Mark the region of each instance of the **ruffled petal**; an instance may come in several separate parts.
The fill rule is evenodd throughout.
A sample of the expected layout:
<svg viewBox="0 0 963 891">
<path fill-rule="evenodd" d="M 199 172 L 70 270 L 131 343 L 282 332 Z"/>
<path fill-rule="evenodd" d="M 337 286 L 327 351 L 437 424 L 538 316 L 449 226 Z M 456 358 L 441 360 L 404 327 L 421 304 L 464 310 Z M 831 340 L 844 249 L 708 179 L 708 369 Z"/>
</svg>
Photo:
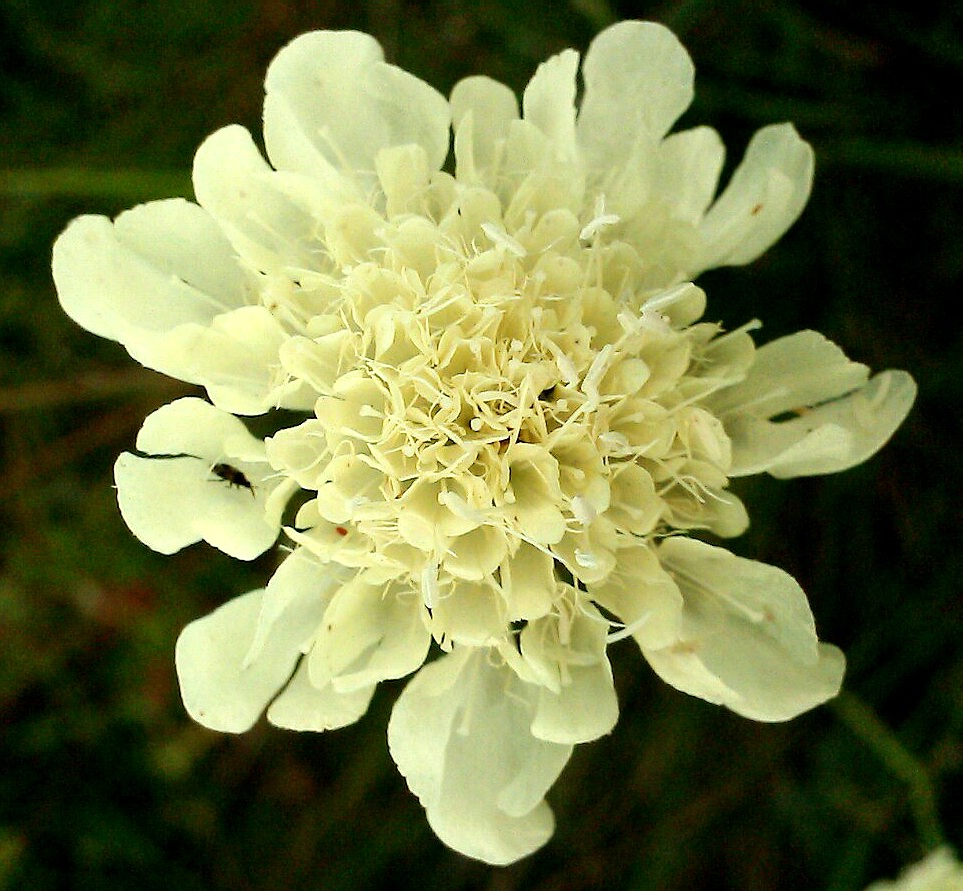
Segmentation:
<svg viewBox="0 0 963 891">
<path fill-rule="evenodd" d="M 519 643 L 521 653 L 526 662 L 540 664 L 538 673 L 545 682 L 540 686 L 536 711 L 531 728 L 531 733 L 539 739 L 562 744 L 573 744 L 591 741 L 612 731 L 618 719 L 618 704 L 610 665 L 606 655 L 608 624 L 591 604 L 582 604 L 583 612 L 575 615 L 565 629 L 565 641 L 560 640 L 558 619 L 553 617 L 529 623 L 521 633 Z"/>
<path fill-rule="evenodd" d="M 137 439 L 137 448 L 148 457 L 123 452 L 114 467 L 120 509 L 126 523 L 138 539 L 160 553 L 172 553 L 201 539 L 239 559 L 252 560 L 273 545 L 280 529 L 280 515 L 268 507 L 270 496 L 281 483 L 267 461 L 251 457 L 264 455 L 264 444 L 252 437 L 238 419 L 198 399 L 185 398 L 158 409 L 147 418 Z"/>
<path fill-rule="evenodd" d="M 801 214 L 811 191 L 814 166 L 813 151 L 790 123 L 764 127 L 754 135 L 741 162 L 728 185 L 706 215 L 700 226 L 703 247 L 691 274 L 722 265 L 741 265 L 754 260 L 783 235 Z"/>
<path fill-rule="evenodd" d="M 484 646 L 503 635 L 506 623 L 505 611 L 500 591 L 488 581 L 470 581 L 456 578 L 432 606 L 432 625 L 436 630 L 436 637 L 472 646 Z"/>
<path fill-rule="evenodd" d="M 726 429 L 731 439 L 733 460 L 729 472 L 732 477 L 762 472 L 781 478 L 839 472 L 862 463 L 873 455 L 889 440 L 906 417 L 915 399 L 917 388 L 911 376 L 903 371 L 891 370 L 880 373 L 854 392 L 809 410 L 790 420 L 771 422 L 746 414 L 736 414 L 726 419 Z"/>
<path fill-rule="evenodd" d="M 611 574 L 603 582 L 588 586 L 589 595 L 594 602 L 617 617 L 636 640 L 641 647 L 656 649 L 667 646 L 679 639 L 683 600 L 677 585 L 662 567 L 653 550 L 644 544 L 620 552 L 620 560 Z"/>
<path fill-rule="evenodd" d="M 642 649 L 647 661 L 664 680 L 685 692 L 725 706 L 745 717 L 762 721 L 786 721 L 838 694 L 845 666 L 844 656 L 837 648 L 818 642 L 806 595 L 792 577 L 773 566 L 734 556 L 725 550 L 691 539 L 675 536 L 664 541 L 660 548 L 661 561 L 676 579 L 685 601 L 682 632 L 677 643 L 662 649 Z"/>
<path fill-rule="evenodd" d="M 399 590 L 387 590 L 384 584 L 371 584 L 360 576 L 343 586 L 334 596 L 324 614 L 324 619 L 309 656 L 310 677 L 313 684 L 320 687 L 330 682 L 338 692 L 349 692 L 373 685 L 382 680 L 401 678 L 417 670 L 426 658 L 431 640 L 423 603 L 413 592 L 404 594 Z"/>
<path fill-rule="evenodd" d="M 278 407 L 300 410 L 312 409 L 318 394 L 304 381 L 287 379 L 280 368 L 279 354 L 289 335 L 277 318 L 264 306 L 247 306 L 218 316 L 208 325 L 182 325 L 168 336 L 165 345 L 166 353 L 182 371 L 181 378 L 204 386 L 213 402 L 220 408 L 238 415 L 258 415 Z M 145 360 L 131 349 L 132 356 Z"/>
<path fill-rule="evenodd" d="M 499 574 L 501 586 L 508 603 L 507 619 L 511 621 L 536 619 L 548 613 L 554 600 L 557 582 L 555 577 L 553 556 L 549 553 L 523 542 L 514 553 L 502 563 Z"/>
<path fill-rule="evenodd" d="M 274 725 L 288 730 L 320 732 L 348 726 L 356 722 L 367 710 L 376 687 L 374 684 L 344 693 L 336 691 L 330 683 L 320 688 L 313 685 L 310 679 L 306 660 L 302 660 L 289 684 L 271 704 L 267 711 L 267 720 Z"/>
<path fill-rule="evenodd" d="M 302 637 L 297 646 L 299 652 L 308 652 L 327 607 L 333 595 L 346 580 L 346 571 L 335 564 L 319 562 L 306 548 L 299 547 L 288 555 L 276 569 L 266 589 L 255 633 L 246 660 L 251 663 L 258 658 L 276 625 L 297 621 L 302 627 Z"/>
<path fill-rule="evenodd" d="M 473 183 L 487 180 L 486 176 L 497 164 L 512 122 L 519 118 L 518 102 L 513 90 L 489 77 L 473 76 L 460 81 L 455 85 L 450 98 L 457 176 L 460 182 Z"/>
<path fill-rule="evenodd" d="M 382 49 L 374 38 L 360 32 L 338 32 L 313 32 L 300 36 L 279 52 L 269 67 L 265 83 L 264 134 L 268 156 L 275 168 L 331 178 L 335 173 L 373 173 L 378 152 L 384 148 L 411 143 L 423 146 L 433 170 L 442 167 L 448 150 L 449 107 L 444 97 L 417 77 L 383 61 Z"/>
<path fill-rule="evenodd" d="M 905 868 L 896 880 L 882 880 L 872 883 L 864 891 L 963 891 L 963 865 L 957 859 L 952 849 L 946 845 L 929 852 L 924 859 Z"/>
<path fill-rule="evenodd" d="M 195 155 L 193 170 L 194 191 L 200 204 L 215 218 L 239 254 L 254 268 L 262 272 L 297 269 L 316 270 L 324 268 L 326 257 L 318 232 L 319 222 L 283 189 L 284 175 L 275 173 L 263 159 L 248 131 L 241 126 L 233 125 L 218 130 L 204 141 Z"/>
<path fill-rule="evenodd" d="M 635 154 L 640 144 L 649 143 L 655 146 L 690 103 L 694 92 L 694 66 L 688 54 L 671 31 L 661 25 L 650 22 L 625 21 L 604 29 L 591 43 L 583 63 L 584 96 L 578 118 L 578 136 L 590 165 L 597 168 L 620 166 Z"/>
<path fill-rule="evenodd" d="M 176 664 L 185 706 L 193 718 L 211 729 L 229 732 L 242 732 L 252 726 L 261 712 L 291 677 L 297 663 L 317 631 L 337 576 L 332 568 L 321 568 L 310 556 L 297 550 L 279 567 L 266 590 L 259 590 L 231 601 L 209 615 L 188 625 L 179 637 L 176 653 Z M 305 664 L 299 667 L 292 689 L 283 692 L 268 715 L 273 724 L 294 729 L 324 730 L 351 723 L 366 710 L 372 689 L 354 691 L 344 696 L 325 685 L 310 690 Z"/>
<path fill-rule="evenodd" d="M 655 187 L 673 218 L 697 226 L 701 221 L 715 194 L 725 155 L 725 149 L 719 134 L 711 128 L 702 126 L 670 135 L 659 145 L 657 158 L 658 173 L 654 180 Z"/>
<path fill-rule="evenodd" d="M 487 650 L 458 649 L 423 668 L 402 693 L 394 707 L 388 728 L 390 752 L 412 791 L 421 801 L 433 830 L 445 844 L 466 855 L 491 864 L 508 864 L 533 852 L 547 841 L 553 830 L 554 818 L 543 796 L 565 766 L 573 748 L 537 739 L 530 733 L 538 687 L 521 682 L 509 668 L 490 665 Z"/>
<path fill-rule="evenodd" d="M 576 87 L 575 80 L 578 68 L 579 54 L 573 50 L 566 50 L 541 64 L 527 86 L 523 96 L 523 111 L 525 120 L 537 126 L 553 143 L 556 156 L 559 160 L 574 161 L 577 157 L 575 131 L 576 123 L 575 100 Z"/>
<path fill-rule="evenodd" d="M 218 315 L 254 302 L 251 284 L 236 261 L 233 248 L 210 215 L 196 205 L 178 198 L 141 205 L 119 215 L 114 223 L 102 216 L 84 216 L 74 220 L 56 241 L 53 253 L 53 274 L 61 304 L 71 318 L 91 332 L 122 343 L 134 357 L 147 366 L 176 378 L 196 383 L 181 366 L 181 354 L 170 352 L 167 335 L 184 325 L 206 325 Z"/>
<path fill-rule="evenodd" d="M 185 708 L 194 720 L 210 729 L 224 732 L 239 733 L 250 729 L 264 709 L 290 677 L 300 654 L 283 635 L 276 635 L 254 663 L 246 664 L 245 658 L 253 637 L 264 591 L 260 589 L 233 599 L 206 616 L 191 623 L 181 632 L 176 645 L 175 662 Z"/>
<path fill-rule="evenodd" d="M 838 346 L 816 331 L 804 330 L 774 340 L 758 348 L 753 362 L 744 380 L 723 390 L 711 397 L 709 403 L 716 415 L 723 416 L 730 412 L 747 413 L 760 418 L 770 418 L 782 413 L 808 408 L 850 393 L 865 384 L 869 376 L 869 367 L 849 360 Z"/>
</svg>

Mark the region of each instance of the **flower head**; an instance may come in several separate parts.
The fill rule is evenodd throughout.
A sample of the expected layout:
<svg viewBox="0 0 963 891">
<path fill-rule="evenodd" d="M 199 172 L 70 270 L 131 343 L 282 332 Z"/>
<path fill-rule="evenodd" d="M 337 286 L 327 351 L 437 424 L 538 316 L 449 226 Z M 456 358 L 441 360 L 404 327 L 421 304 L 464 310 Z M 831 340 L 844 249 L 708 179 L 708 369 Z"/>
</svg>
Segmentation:
<svg viewBox="0 0 963 891">
<path fill-rule="evenodd" d="M 583 99 L 575 106 L 579 54 L 567 50 L 538 67 L 519 105 L 507 87 L 481 76 L 459 82 L 449 99 L 384 60 L 374 39 L 354 32 L 306 34 L 281 51 L 267 73 L 264 123 L 268 165 L 242 127 L 222 128 L 200 146 L 193 170 L 198 204 L 177 200 L 142 205 L 116 218 L 81 217 L 56 242 L 53 270 L 62 305 L 85 328 L 119 341 L 143 364 L 205 387 L 212 403 L 186 398 L 156 411 L 115 469 L 122 512 L 134 534 L 168 553 L 200 539 L 244 560 L 267 550 L 283 526 L 292 549 L 264 589 L 241 596 L 183 630 L 175 656 L 185 704 L 192 717 L 215 730 L 243 732 L 262 714 L 281 727 L 318 731 L 351 723 L 364 712 L 378 681 L 415 674 L 397 702 L 387 731 L 392 755 L 443 841 L 474 858 L 504 864 L 531 852 L 551 835 L 552 817 L 543 797 L 577 744 L 610 732 L 618 715 L 606 645 L 630 636 L 659 675 L 678 688 L 764 722 L 788 719 L 836 694 L 845 663 L 839 650 L 818 642 L 806 597 L 790 575 L 689 536 L 694 530 L 728 538 L 746 529 L 747 511 L 729 488 L 731 478 L 764 471 L 783 477 L 839 471 L 867 459 L 888 439 L 910 409 L 915 386 L 904 372 L 869 373 L 811 330 L 755 348 L 749 323 L 730 332 L 702 319 L 706 296 L 690 280 L 707 267 L 749 262 L 775 241 L 798 216 L 809 194 L 813 153 L 788 123 L 761 130 L 723 193 L 713 202 L 724 152 L 716 132 L 704 127 L 665 136 L 692 97 L 692 62 L 673 35 L 660 25 L 626 21 L 599 34 L 582 64 Z M 259 442 L 235 416 L 286 408 L 275 434 Z M 444 171 L 453 130 L 454 173 Z"/>
</svg>

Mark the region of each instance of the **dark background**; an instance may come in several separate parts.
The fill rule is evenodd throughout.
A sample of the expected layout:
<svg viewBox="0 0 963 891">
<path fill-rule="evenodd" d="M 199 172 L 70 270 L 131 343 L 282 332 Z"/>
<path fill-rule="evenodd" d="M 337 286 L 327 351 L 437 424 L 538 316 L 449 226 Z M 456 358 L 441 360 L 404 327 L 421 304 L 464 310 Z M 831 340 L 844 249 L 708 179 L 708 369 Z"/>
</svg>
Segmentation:
<svg viewBox="0 0 963 891">
<path fill-rule="evenodd" d="M 181 890 L 411 889 L 859 889 L 925 853 L 927 784 L 934 784 L 944 835 L 963 848 L 963 555 L 960 548 L 963 379 L 959 309 L 963 263 L 963 11 L 957 2 L 681 2 L 378 0 L 202 0 L 181 4 L 157 0 L 0 1 L 0 548 L 0 888 Z M 664 686 L 627 641 L 611 648 L 623 715 L 612 736 L 580 748 L 550 796 L 559 827 L 543 851 L 509 868 L 493 869 L 450 853 L 437 842 L 387 754 L 383 732 L 398 685 L 386 684 L 358 725 L 322 736 L 293 734 L 261 725 L 242 737 L 224 737 L 193 725 L 179 705 L 172 650 L 179 628 L 235 594 L 264 584 L 275 557 L 242 565 L 201 544 L 167 559 L 137 544 L 118 516 L 109 468 L 151 410 L 190 389 L 135 366 L 120 347 L 86 334 L 60 312 L 49 276 L 49 245 L 71 217 L 83 212 L 114 213 L 149 198 L 189 193 L 192 151 L 211 130 L 237 121 L 258 132 L 264 70 L 282 44 L 312 28 L 359 28 L 380 38 L 390 58 L 447 92 L 461 76 L 485 72 L 521 90 L 539 61 L 568 45 L 583 50 L 599 27 L 624 16 L 656 18 L 677 31 L 697 63 L 697 99 L 681 124 L 712 123 L 737 160 L 752 131 L 766 123 L 792 119 L 817 151 L 817 180 L 808 210 L 783 240 L 752 266 L 703 275 L 711 318 L 733 327 L 758 314 L 764 340 L 807 326 L 819 329 L 873 368 L 906 367 L 921 385 L 916 409 L 888 447 L 868 464 L 835 477 L 779 482 L 764 477 L 739 483 L 754 524 L 732 549 L 791 571 L 809 593 L 821 637 L 846 649 L 850 699 L 778 726 L 752 723 Z M 880 736 L 860 702 L 887 724 L 893 737 Z"/>
</svg>

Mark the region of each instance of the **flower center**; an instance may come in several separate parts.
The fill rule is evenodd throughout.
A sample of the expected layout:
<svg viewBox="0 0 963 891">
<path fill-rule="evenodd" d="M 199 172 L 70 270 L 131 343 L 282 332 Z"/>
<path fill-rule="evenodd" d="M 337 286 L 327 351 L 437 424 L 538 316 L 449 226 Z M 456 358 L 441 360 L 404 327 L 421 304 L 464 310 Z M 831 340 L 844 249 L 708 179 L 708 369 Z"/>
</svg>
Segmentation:
<svg viewBox="0 0 963 891">
<path fill-rule="evenodd" d="M 390 216 L 344 213 L 352 223 L 325 232 L 331 255 L 361 257 L 310 299 L 324 308 L 280 352 L 285 372 L 318 392 L 314 418 L 274 436 L 268 443 L 271 462 L 316 495 L 300 510 L 292 536 L 327 560 L 356 568 L 385 583 L 417 590 L 436 617 L 446 600 L 468 589 L 488 603 L 494 628 L 536 617 L 609 577 L 621 548 L 646 546 L 670 529 L 717 528 L 728 522 L 734 500 L 724 493 L 730 446 L 721 424 L 698 403 L 720 386 L 717 325 L 687 325 L 701 310 L 701 293 L 690 284 L 645 302 L 633 286 L 646 272 L 613 233 L 616 217 L 593 225 L 568 211 L 528 212 L 512 226 L 503 221 L 497 196 L 482 189 L 458 187 L 443 206 Z M 534 566 L 549 590 L 533 603 L 521 596 L 521 573 Z M 446 625 L 435 636 L 453 637 Z"/>
</svg>

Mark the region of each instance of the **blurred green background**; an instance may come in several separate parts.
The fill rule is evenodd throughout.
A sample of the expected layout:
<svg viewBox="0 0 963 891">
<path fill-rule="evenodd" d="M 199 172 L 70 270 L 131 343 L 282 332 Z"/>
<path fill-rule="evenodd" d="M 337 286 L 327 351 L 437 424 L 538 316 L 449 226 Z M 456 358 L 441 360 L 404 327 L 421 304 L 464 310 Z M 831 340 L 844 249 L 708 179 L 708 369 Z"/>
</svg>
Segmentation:
<svg viewBox="0 0 963 891">
<path fill-rule="evenodd" d="M 478 0 L 199 0 L 186 5 L 158 0 L 0 0 L 0 424 L 2 428 L 0 624 L 0 888 L 49 889 L 439 889 L 858 889 L 924 854 L 932 787 L 947 840 L 963 848 L 963 551 L 960 547 L 963 345 L 958 313 L 963 279 L 963 10 L 958 3 L 908 3 L 904 0 L 609 3 L 604 0 Z M 559 826 L 547 848 L 513 867 L 495 870 L 450 853 L 437 842 L 385 750 L 385 723 L 399 685 L 385 684 L 361 723 L 323 736 L 297 735 L 263 725 L 240 738 L 217 735 L 192 724 L 181 708 L 172 665 L 178 629 L 231 596 L 264 583 L 275 557 L 244 566 L 203 545 L 166 559 L 137 544 L 118 517 L 110 469 L 149 411 L 190 389 L 137 367 L 122 350 L 77 328 L 59 309 L 49 275 L 50 244 L 69 219 L 82 212 L 115 213 L 145 199 L 189 193 L 192 151 L 210 131 L 234 121 L 258 131 L 263 73 L 278 48 L 312 28 L 359 28 L 378 36 L 391 59 L 446 91 L 465 74 L 486 73 L 521 89 L 540 60 L 568 45 L 584 50 L 596 30 L 625 16 L 653 18 L 673 27 L 698 65 L 697 98 L 681 125 L 716 125 L 736 160 L 754 128 L 791 119 L 817 149 L 817 181 L 808 211 L 778 246 L 750 267 L 706 274 L 710 317 L 733 327 L 758 314 L 764 339 L 812 326 L 876 369 L 907 367 L 921 384 L 918 405 L 892 443 L 869 464 L 837 477 L 780 482 L 765 478 L 740 483 L 754 526 L 732 549 L 790 570 L 809 592 L 821 637 L 847 650 L 851 699 L 781 726 L 755 724 L 665 687 L 627 641 L 611 648 L 623 714 L 612 736 L 580 748 L 550 796 Z M 891 728 L 891 743 L 874 734 L 861 702 Z"/>
</svg>

